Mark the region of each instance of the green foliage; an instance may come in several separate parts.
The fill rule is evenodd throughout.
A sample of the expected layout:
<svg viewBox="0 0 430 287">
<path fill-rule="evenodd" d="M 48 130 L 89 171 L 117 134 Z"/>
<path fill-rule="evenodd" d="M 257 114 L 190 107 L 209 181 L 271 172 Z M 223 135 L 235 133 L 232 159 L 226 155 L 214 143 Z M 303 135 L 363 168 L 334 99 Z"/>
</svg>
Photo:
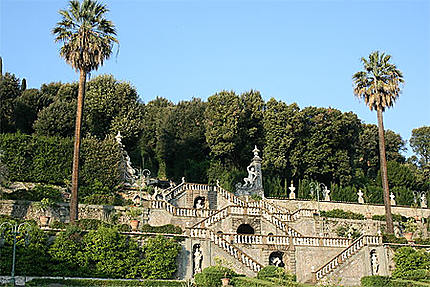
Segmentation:
<svg viewBox="0 0 430 287">
<path fill-rule="evenodd" d="M 373 275 L 375 276 L 365 276 L 361 278 L 361 286 L 364 287 L 386 287 L 390 286 L 390 278 L 387 276 L 379 276 Z"/>
<path fill-rule="evenodd" d="M 16 255 L 16 260 L 20 263 L 16 265 L 16 275 L 32 275 L 39 276 L 44 275 L 50 264 L 47 254 L 48 244 L 48 236 L 37 225 L 34 221 L 26 221 L 30 226 L 26 225 L 20 228 L 21 233 L 17 236 Z M 10 271 L 12 266 L 13 238 L 12 233 L 10 228 L 6 228 L 4 233 L 5 243 L 1 248 L 0 267 L 0 273 L 3 275 L 10 275 Z M 9 222 L 13 224 L 19 224 L 25 221 L 2 219 L 1 222 Z"/>
<path fill-rule="evenodd" d="M 330 196 L 332 201 L 351 202 L 357 202 L 358 198 L 357 194 L 358 190 L 355 186 L 351 186 L 341 187 L 342 186 L 336 184 L 332 184 L 330 188 L 331 192 L 330 191 Z"/>
<path fill-rule="evenodd" d="M 161 226 L 152 226 L 148 224 L 143 224 L 141 230 L 142 232 L 155 233 L 177 234 L 182 234 L 183 232 L 180 226 L 177 226 L 170 224 L 165 225 Z"/>
<path fill-rule="evenodd" d="M 168 279 L 173 277 L 177 269 L 176 259 L 181 249 L 180 245 L 172 239 L 169 239 L 160 235 L 154 238 L 149 238 L 143 246 L 142 251 L 143 258 L 136 267 L 135 271 L 139 277 L 146 279 Z"/>
<path fill-rule="evenodd" d="M 412 135 L 410 141 L 410 147 L 411 145 L 413 151 L 420 157 L 420 165 L 422 166 L 426 166 L 430 165 L 430 126 L 422 126 L 424 127 L 417 128 L 412 130 Z"/>
<path fill-rule="evenodd" d="M 24 134 L 0 134 L 0 148 L 3 152 L 3 159 L 8 168 L 11 181 L 20 181 L 59 184 L 64 184 L 65 180 L 70 178 L 73 146 L 71 139 L 67 138 L 23 135 Z M 113 188 L 118 185 L 120 178 L 119 169 L 118 169 L 121 156 L 116 141 L 111 138 L 100 141 L 93 138 L 87 138 L 82 141 L 81 155 L 82 155 L 81 181 L 83 185 L 91 185 L 97 180 L 110 190 L 110 194 L 114 192 Z M 87 195 L 84 191 L 83 196 Z"/>
<path fill-rule="evenodd" d="M 391 243 L 406 244 L 407 242 L 407 240 L 403 237 L 397 237 L 393 234 L 382 234 L 382 239 L 383 243 Z"/>
<path fill-rule="evenodd" d="M 224 278 L 230 278 L 230 279 L 238 275 L 232 270 L 226 267 L 221 266 L 219 265 L 215 265 L 217 266 L 212 266 L 205 268 L 204 268 L 202 272 L 195 275 L 195 282 L 196 286 L 201 287 L 217 287 L 221 286 L 221 279 Z"/>
<path fill-rule="evenodd" d="M 26 283 L 26 286 L 35 286 L 39 287 L 44 286 L 60 285 L 66 287 L 73 287 L 77 286 L 88 287 L 102 287 L 131 286 L 129 287 L 135 286 L 158 287 L 183 287 L 185 282 L 181 281 L 173 280 L 169 281 L 165 280 L 144 280 L 140 281 L 134 280 L 102 280 L 80 279 L 34 279 Z"/>
<path fill-rule="evenodd" d="M 336 230 L 337 235 L 340 237 L 342 237 L 356 239 L 362 235 L 362 234 L 356 227 L 350 226 L 339 226 Z"/>
<path fill-rule="evenodd" d="M 3 132 L 16 132 L 15 121 L 16 121 L 15 117 L 16 99 L 21 95 L 21 91 L 20 80 L 13 74 L 6 72 L 0 79 L 0 120 L 0 130 Z"/>
<path fill-rule="evenodd" d="M 430 255 L 426 252 L 422 250 L 416 250 L 411 247 L 402 247 L 396 251 L 394 258 L 395 265 L 395 269 L 392 274 L 393 278 L 405 278 L 405 276 L 411 275 L 410 271 L 421 269 L 426 270 L 430 270 Z"/>
<path fill-rule="evenodd" d="M 270 265 L 266 266 L 258 272 L 257 277 L 259 279 L 274 279 L 272 278 L 278 279 L 281 281 L 295 281 L 296 279 L 295 275 L 287 272 L 284 268 L 278 267 L 273 265 Z"/>
<path fill-rule="evenodd" d="M 74 134 L 75 124 L 74 122 L 76 114 L 76 108 L 77 104 L 76 100 L 69 101 L 61 100 L 57 100 L 51 104 L 40 111 L 37 116 L 37 120 L 35 120 L 33 127 L 37 135 L 50 136 L 72 137 Z"/>
<path fill-rule="evenodd" d="M 360 214 L 349 211 L 345 211 L 340 209 L 332 209 L 334 210 L 326 211 L 322 211 L 320 212 L 320 216 L 325 217 L 337 218 L 350 219 L 364 220 L 365 218 L 363 214 Z"/>
<path fill-rule="evenodd" d="M 37 184 L 35 187 L 29 190 L 17 190 L 11 193 L 1 193 L 1 199 L 10 200 L 21 200 L 36 201 L 40 201 L 45 198 L 49 199 L 56 202 L 63 202 L 63 197 L 61 192 L 58 188 L 48 185 L 41 184 Z"/>
</svg>

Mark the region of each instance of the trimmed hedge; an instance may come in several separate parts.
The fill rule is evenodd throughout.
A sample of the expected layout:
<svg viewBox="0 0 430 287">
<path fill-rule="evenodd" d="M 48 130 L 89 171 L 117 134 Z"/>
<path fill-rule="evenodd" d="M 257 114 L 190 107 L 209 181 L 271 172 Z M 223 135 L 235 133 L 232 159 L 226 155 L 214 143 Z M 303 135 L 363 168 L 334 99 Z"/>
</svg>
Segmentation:
<svg viewBox="0 0 430 287">
<path fill-rule="evenodd" d="M 242 277 L 234 277 L 230 282 L 231 285 L 235 287 L 301 287 L 312 286 L 310 285 L 304 284 L 296 282 L 288 282 L 284 281 L 281 285 L 279 282 L 273 282 L 256 278 Z"/>
<path fill-rule="evenodd" d="M 145 280 L 141 281 L 135 280 L 105 280 L 83 279 L 34 279 L 25 284 L 28 286 L 39 286 L 37 287 L 46 286 L 50 286 L 50 284 L 60 284 L 65 287 L 80 286 L 98 286 L 102 287 L 129 286 L 136 286 L 159 287 L 180 287 L 184 286 L 184 281 L 180 281 L 154 280 Z"/>
<path fill-rule="evenodd" d="M 321 217 L 340 218 L 345 219 L 351 219 L 364 220 L 365 218 L 363 214 L 360 214 L 349 211 L 345 211 L 340 209 L 332 209 L 334 210 L 326 211 L 321 211 L 320 214 Z"/>
<path fill-rule="evenodd" d="M 10 181 L 16 181 L 33 182 L 55 184 L 64 184 L 66 179 L 70 181 L 71 177 L 73 146 L 73 142 L 71 138 L 52 137 L 20 134 L 0 134 L 0 149 L 2 152 L 2 161 L 5 163 L 8 170 Z M 109 138 L 101 141 L 91 137 L 87 137 L 82 140 L 81 151 L 81 157 L 80 180 L 82 185 L 91 185 L 96 179 L 108 188 L 113 188 L 118 185 L 120 180 L 119 165 L 121 158 L 121 154 L 115 139 Z"/>
<path fill-rule="evenodd" d="M 364 287 L 425 287 L 423 286 L 429 287 L 430 285 L 429 283 L 409 280 L 399 279 L 391 279 L 390 277 L 386 276 L 366 276 L 361 278 L 361 286 Z"/>
<path fill-rule="evenodd" d="M 195 275 L 195 285 L 199 287 L 218 287 L 222 285 L 221 279 L 225 277 L 230 278 L 230 279 L 236 276 L 237 276 L 236 272 L 226 267 L 225 267 L 217 265 L 216 266 L 212 266 L 205 268 L 204 268 L 202 272 Z"/>
<path fill-rule="evenodd" d="M 390 286 L 390 277 L 386 276 L 366 276 L 361 278 L 361 286 L 364 287 L 385 287 Z"/>
</svg>

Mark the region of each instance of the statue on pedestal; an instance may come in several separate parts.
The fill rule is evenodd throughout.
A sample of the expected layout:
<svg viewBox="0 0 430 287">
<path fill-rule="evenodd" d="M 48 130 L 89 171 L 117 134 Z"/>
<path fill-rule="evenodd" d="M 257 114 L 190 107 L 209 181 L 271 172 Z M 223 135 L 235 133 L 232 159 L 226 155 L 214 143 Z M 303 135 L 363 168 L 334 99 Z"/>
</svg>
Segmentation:
<svg viewBox="0 0 430 287">
<path fill-rule="evenodd" d="M 254 156 L 251 164 L 247 167 L 248 175 L 244 180 L 244 184 L 238 183 L 236 185 L 236 190 L 235 195 L 240 196 L 249 196 L 254 194 L 264 197 L 264 193 L 263 189 L 262 180 L 261 163 L 262 159 L 258 156 L 259 151 L 256 145 L 253 151 Z"/>
</svg>

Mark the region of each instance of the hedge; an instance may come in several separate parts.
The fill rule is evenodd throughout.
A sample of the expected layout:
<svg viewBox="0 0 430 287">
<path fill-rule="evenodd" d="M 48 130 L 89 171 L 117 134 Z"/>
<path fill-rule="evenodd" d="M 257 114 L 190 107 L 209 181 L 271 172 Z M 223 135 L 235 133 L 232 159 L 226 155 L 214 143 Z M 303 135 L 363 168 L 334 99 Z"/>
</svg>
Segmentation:
<svg viewBox="0 0 430 287">
<path fill-rule="evenodd" d="M 2 162 L 4 162 L 8 171 L 10 181 L 18 181 L 57 184 L 64 185 L 65 181 L 71 179 L 72 160 L 73 150 L 73 142 L 71 138 L 52 137 L 20 134 L 20 132 L 15 134 L 0 134 L 0 150 L 2 153 Z M 112 137 L 101 141 L 91 137 L 87 137 L 82 140 L 81 151 L 81 157 L 80 180 L 82 185 L 92 185 L 96 179 L 106 187 L 112 188 L 119 184 L 120 178 L 119 165 L 121 158 L 121 154 L 116 142 Z"/>
<path fill-rule="evenodd" d="M 385 287 L 390 286 L 390 277 L 386 276 L 366 276 L 361 278 L 361 286 L 364 287 Z"/>
<path fill-rule="evenodd" d="M 390 277 L 386 276 L 366 276 L 361 278 L 361 286 L 364 287 L 421 287 L 425 286 L 429 287 L 430 285 L 429 283 L 409 280 L 397 279 L 391 279 Z"/>
<path fill-rule="evenodd" d="M 334 210 L 326 211 L 321 211 L 320 214 L 321 217 L 341 218 L 344 219 L 353 219 L 364 220 L 365 218 L 363 214 L 360 214 L 349 211 L 345 211 L 340 209 L 332 209 Z"/>
<path fill-rule="evenodd" d="M 84 279 L 34 279 L 26 283 L 26 286 L 50 286 L 50 284 L 59 284 L 64 287 L 79 286 L 98 286 L 102 287 L 129 286 L 136 286 L 159 287 L 180 287 L 184 286 L 184 281 L 178 281 L 174 280 L 170 281 L 164 280 L 144 280 L 140 281 L 136 280 L 106 280 Z"/>
<path fill-rule="evenodd" d="M 309 285 L 308 285 L 296 282 L 290 282 L 284 281 L 281 286 L 280 284 L 281 283 L 268 281 L 256 278 L 242 277 L 235 277 L 231 279 L 230 284 L 235 287 L 302 287 L 311 286 Z"/>
</svg>

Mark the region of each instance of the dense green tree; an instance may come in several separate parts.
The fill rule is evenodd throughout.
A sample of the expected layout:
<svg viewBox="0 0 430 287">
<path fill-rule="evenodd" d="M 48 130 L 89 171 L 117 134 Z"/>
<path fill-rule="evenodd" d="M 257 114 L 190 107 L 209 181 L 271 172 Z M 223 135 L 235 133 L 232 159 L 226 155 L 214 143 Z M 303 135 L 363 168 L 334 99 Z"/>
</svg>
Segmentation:
<svg viewBox="0 0 430 287">
<path fill-rule="evenodd" d="M 116 135 L 119 130 L 123 138 L 123 142 L 128 148 L 132 147 L 136 144 L 142 130 L 143 120 L 143 105 L 139 103 L 138 97 L 136 89 L 126 82 L 120 82 L 110 75 L 101 75 L 89 81 L 87 87 L 85 104 L 86 114 L 84 122 L 84 130 L 100 139 L 104 138 L 110 134 Z"/>
<path fill-rule="evenodd" d="M 235 172 L 240 170 L 240 162 L 241 148 L 243 145 L 241 137 L 241 127 L 243 127 L 244 115 L 245 114 L 243 104 L 239 96 L 232 91 L 223 91 L 208 98 L 207 106 L 205 112 L 205 133 L 206 141 L 210 149 L 211 162 L 208 172 L 209 181 L 214 182 L 219 179 L 224 184 L 231 185 L 235 182 L 238 182 L 243 174 L 242 172 Z"/>
<path fill-rule="evenodd" d="M 378 127 L 373 124 L 363 124 L 362 127 L 359 138 L 359 143 L 357 147 L 357 164 L 370 179 L 375 179 L 380 168 L 378 136 Z M 405 161 L 405 159 L 402 153 L 405 149 L 405 142 L 400 135 L 390 130 L 386 130 L 384 133 L 386 150 L 387 161 L 395 161 L 401 163 Z"/>
<path fill-rule="evenodd" d="M 72 137 L 74 133 L 74 121 L 76 114 L 76 100 L 71 101 L 57 100 L 51 104 L 43 109 L 38 113 L 37 119 L 34 123 L 33 127 L 37 135 L 54 136 L 68 137 Z"/>
<path fill-rule="evenodd" d="M 38 102 L 40 97 L 40 93 L 38 89 L 28 89 L 23 91 L 21 95 L 16 99 L 15 112 L 14 111 L 16 122 L 15 120 L 16 129 L 21 132 L 29 134 L 33 133 L 33 124 L 37 117 L 38 109 Z"/>
<path fill-rule="evenodd" d="M 420 158 L 420 165 L 424 167 L 425 166 L 430 166 L 430 126 L 422 126 L 424 127 L 417 128 L 412 130 L 412 135 L 410 140 L 410 144 L 412 148 L 412 149 Z"/>
<path fill-rule="evenodd" d="M 172 239 L 161 236 L 148 239 L 143 246 L 142 251 L 143 257 L 137 269 L 140 274 L 140 277 L 146 279 L 169 279 L 173 277 L 177 269 L 176 259 L 181 249 L 180 245 Z"/>
<path fill-rule="evenodd" d="M 297 104 L 288 105 L 281 101 L 278 101 L 272 98 L 266 103 L 266 108 L 264 112 L 264 118 L 263 122 L 264 130 L 264 147 L 263 168 L 265 175 L 277 177 L 290 178 L 297 175 L 290 162 L 291 152 L 295 144 L 297 144 L 299 139 L 298 139 L 297 135 L 303 127 L 302 122 L 298 119 L 299 108 Z"/>
<path fill-rule="evenodd" d="M 240 99 L 244 110 L 243 118 L 241 121 L 240 134 L 241 132 L 241 147 L 239 148 L 240 154 L 240 166 L 244 167 L 248 165 L 254 148 L 256 145 L 262 151 L 264 147 L 264 132 L 263 121 L 265 109 L 265 103 L 259 91 L 251 90 L 240 95 Z"/>
<path fill-rule="evenodd" d="M 358 72 L 353 75 L 354 89 L 355 96 L 364 100 L 370 110 L 377 110 L 379 143 L 380 161 L 380 165 L 384 195 L 384 202 L 386 211 L 387 231 L 389 234 L 394 232 L 389 194 L 385 148 L 385 144 L 383 120 L 383 113 L 386 108 L 392 107 L 394 103 L 400 94 L 400 84 L 404 82 L 402 73 L 394 64 L 390 63 L 391 56 L 375 51 L 370 54 L 368 59 L 362 58 L 364 70 Z"/>
<path fill-rule="evenodd" d="M 118 43 L 114 24 L 105 18 L 105 14 L 109 11 L 106 6 L 93 0 L 83 0 L 82 4 L 77 0 L 70 0 L 68 10 L 59 10 L 62 19 L 52 31 L 55 36 L 55 41 L 64 43 L 59 53 L 74 69 L 80 73 L 75 130 L 75 138 L 72 179 L 72 194 L 70 204 L 70 217 L 71 223 L 78 219 L 78 195 L 79 173 L 79 155 L 81 139 L 81 131 L 86 78 L 88 73 L 102 65 L 106 59 L 110 57 L 114 43 Z"/>
<path fill-rule="evenodd" d="M 7 72 L 1 77 L 0 82 L 0 131 L 4 133 L 5 132 L 13 132 L 16 130 L 15 123 L 15 119 L 14 114 L 16 106 L 16 99 L 21 95 L 21 91 L 20 80 L 13 74 Z"/>
<path fill-rule="evenodd" d="M 184 175 L 188 181 L 206 183 L 207 181 L 207 172 L 209 157 L 209 149 L 205 137 L 204 114 L 206 104 L 200 99 L 194 98 L 190 101 L 182 101 L 175 105 L 168 117 L 159 139 L 162 146 L 167 165 L 167 173 L 168 177 L 178 181 Z"/>
<path fill-rule="evenodd" d="M 360 128 L 360 121 L 354 113 L 343 113 L 338 110 L 330 108 L 323 108 L 309 107 L 300 111 L 300 118 L 303 128 L 296 136 L 298 140 L 291 152 L 290 160 L 293 168 L 299 178 L 306 178 L 313 179 L 328 185 L 332 182 L 344 185 L 350 184 L 353 177 L 355 168 L 354 163 L 356 147 L 358 140 Z"/>
<path fill-rule="evenodd" d="M 173 108 L 174 104 L 165 98 L 157 97 L 157 98 L 149 102 L 145 105 L 143 118 L 144 124 L 142 134 L 139 141 L 139 145 L 143 162 L 142 164 L 144 168 L 149 169 L 152 173 L 152 175 L 157 175 L 161 178 L 166 178 L 166 158 L 162 141 L 160 140 L 164 133 L 163 131 L 170 113 Z"/>
</svg>

